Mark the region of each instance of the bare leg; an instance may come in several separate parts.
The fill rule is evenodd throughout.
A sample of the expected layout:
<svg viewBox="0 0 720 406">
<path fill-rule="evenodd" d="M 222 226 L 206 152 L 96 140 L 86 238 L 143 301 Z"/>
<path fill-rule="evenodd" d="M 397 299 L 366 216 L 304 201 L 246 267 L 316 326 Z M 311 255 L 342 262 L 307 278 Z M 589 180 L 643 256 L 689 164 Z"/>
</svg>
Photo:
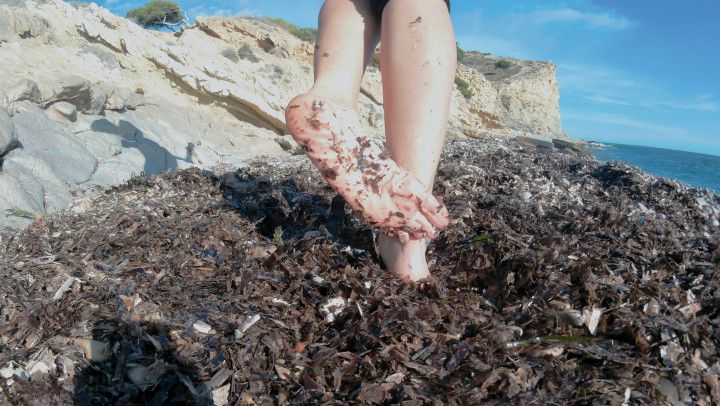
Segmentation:
<svg viewBox="0 0 720 406">
<path fill-rule="evenodd" d="M 426 237 L 435 238 L 438 229 L 447 226 L 448 216 L 446 208 L 434 198 L 423 184 L 370 142 L 357 118 L 356 106 L 363 72 L 378 40 L 378 22 L 371 12 L 368 0 L 327 0 L 320 13 L 318 45 L 315 56 L 316 81 L 310 92 L 298 96 L 291 101 L 286 112 L 286 119 L 290 132 L 321 172 L 328 183 L 339 192 L 365 221 L 404 241 Z"/>
<path fill-rule="evenodd" d="M 381 66 L 383 81 L 385 120 L 388 147 L 394 161 L 413 174 L 431 191 L 444 140 L 449 112 L 450 100 L 456 67 L 456 44 L 452 25 L 446 4 L 441 0 L 391 0 L 383 13 L 381 36 L 382 44 Z M 429 276 L 425 255 L 426 244 L 420 240 L 403 243 L 396 239 L 384 236 L 380 238 L 381 254 L 388 268 L 405 279 L 416 280 Z"/>
<path fill-rule="evenodd" d="M 330 100 L 338 103 L 356 108 L 365 67 L 372 56 L 379 40 L 379 22 L 373 14 L 367 0 L 326 0 L 322 7 L 318 20 L 318 36 L 314 61 L 315 75 L 315 82 L 310 92 L 325 97 Z"/>
</svg>

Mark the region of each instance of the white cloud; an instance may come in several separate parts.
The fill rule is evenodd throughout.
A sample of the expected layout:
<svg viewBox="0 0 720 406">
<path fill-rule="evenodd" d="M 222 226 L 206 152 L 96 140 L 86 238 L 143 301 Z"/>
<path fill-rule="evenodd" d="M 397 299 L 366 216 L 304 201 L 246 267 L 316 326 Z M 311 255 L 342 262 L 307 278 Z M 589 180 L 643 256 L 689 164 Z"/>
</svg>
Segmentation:
<svg viewBox="0 0 720 406">
<path fill-rule="evenodd" d="M 599 104 L 616 105 L 620 105 L 627 106 L 632 104 L 619 99 L 615 99 L 597 94 L 592 94 L 594 95 L 585 96 L 585 99 Z"/>
<path fill-rule="evenodd" d="M 609 98 L 618 100 L 623 98 L 616 95 L 610 95 L 607 93 L 624 93 L 630 90 L 648 92 L 657 92 L 661 90 L 658 87 L 637 79 L 627 72 L 621 71 L 607 67 L 596 65 L 591 65 L 560 63 L 558 66 L 558 73 L 562 90 L 580 91 L 587 94 L 600 95 Z"/>
<path fill-rule="evenodd" d="M 688 135 L 688 131 L 682 128 L 664 125 L 660 125 L 650 122 L 644 121 L 621 115 L 601 113 L 597 114 L 571 113 L 562 114 L 564 119 L 581 121 L 598 123 L 602 124 L 633 128 L 648 131 L 657 134 L 676 136 Z"/>
<path fill-rule="evenodd" d="M 679 111 L 715 112 L 720 110 L 720 105 L 710 95 L 688 96 L 681 97 L 670 93 L 661 87 L 648 83 L 641 78 L 636 77 L 631 73 L 600 66 L 592 66 L 568 64 L 558 64 L 558 78 L 562 94 L 577 94 L 582 98 L 597 104 L 620 106 L 632 106 L 658 110 Z"/>
<path fill-rule="evenodd" d="M 593 40 L 603 31 L 618 31 L 632 26 L 636 23 L 607 9 L 599 9 L 595 6 L 568 8 L 549 6 L 544 2 L 518 2 L 506 3 L 501 6 L 483 5 L 462 13 L 452 15 L 457 27 L 462 27 L 462 34 L 457 37 L 461 45 L 467 49 L 485 51 L 499 55 L 535 59 L 545 59 L 548 52 L 559 46 L 567 46 L 584 47 L 586 43 L 583 39 Z"/>
<path fill-rule="evenodd" d="M 657 106 L 664 107 L 674 110 L 690 110 L 704 112 L 715 112 L 719 110 L 719 106 L 718 103 L 711 101 L 704 101 L 706 102 L 698 101 L 657 101 L 656 104 Z"/>
<path fill-rule="evenodd" d="M 584 23 L 594 28 L 601 28 L 619 30 L 627 28 L 632 24 L 630 20 L 622 17 L 617 17 L 607 13 L 594 13 L 581 11 L 570 8 L 562 8 L 560 9 L 546 10 L 534 12 L 530 14 L 532 20 L 540 24 L 564 22 L 579 22 Z"/>
</svg>

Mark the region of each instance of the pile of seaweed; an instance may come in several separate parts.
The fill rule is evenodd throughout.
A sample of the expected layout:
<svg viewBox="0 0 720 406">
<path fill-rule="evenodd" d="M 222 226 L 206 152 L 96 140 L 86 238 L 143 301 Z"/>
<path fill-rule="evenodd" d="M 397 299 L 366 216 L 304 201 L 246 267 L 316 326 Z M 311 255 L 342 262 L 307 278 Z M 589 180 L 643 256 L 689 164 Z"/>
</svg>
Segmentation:
<svg viewBox="0 0 720 406">
<path fill-rule="evenodd" d="M 435 190 L 446 202 L 454 220 L 448 230 L 429 247 L 434 279 L 407 285 L 387 274 L 374 254 L 370 229 L 358 223 L 305 159 L 258 160 L 235 172 L 219 175 L 194 169 L 140 179 L 78 204 L 66 212 L 41 218 L 24 232 L 4 237 L 0 251 L 0 403 L 35 404 L 292 404 L 401 403 L 405 405 L 501 403 L 534 404 L 719 404 L 720 363 L 720 199 L 717 195 L 646 174 L 620 163 L 600 163 L 590 158 L 551 149 L 489 139 L 454 142 L 446 148 Z"/>
</svg>

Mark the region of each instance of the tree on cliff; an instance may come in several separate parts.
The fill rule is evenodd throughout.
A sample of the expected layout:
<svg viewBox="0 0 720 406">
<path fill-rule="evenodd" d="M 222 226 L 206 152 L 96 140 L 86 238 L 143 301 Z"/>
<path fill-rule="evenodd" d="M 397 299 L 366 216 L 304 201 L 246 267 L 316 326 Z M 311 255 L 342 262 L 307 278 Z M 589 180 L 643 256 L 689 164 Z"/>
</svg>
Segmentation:
<svg viewBox="0 0 720 406">
<path fill-rule="evenodd" d="M 173 27 L 183 25 L 187 23 L 187 17 L 182 11 L 178 4 L 169 0 L 152 0 L 141 7 L 131 10 L 127 14 L 127 18 L 146 28 L 150 28 Z"/>
</svg>

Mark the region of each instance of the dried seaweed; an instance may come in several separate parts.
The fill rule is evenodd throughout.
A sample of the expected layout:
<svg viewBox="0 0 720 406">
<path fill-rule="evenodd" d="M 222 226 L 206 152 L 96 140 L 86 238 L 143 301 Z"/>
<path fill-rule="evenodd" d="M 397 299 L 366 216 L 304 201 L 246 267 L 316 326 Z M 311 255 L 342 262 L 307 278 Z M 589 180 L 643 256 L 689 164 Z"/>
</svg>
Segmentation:
<svg viewBox="0 0 720 406">
<path fill-rule="evenodd" d="M 518 404 L 717 404 L 720 336 L 720 238 L 717 223 L 720 197 L 646 174 L 619 163 L 602 164 L 586 157 L 526 146 L 512 141 L 484 140 L 480 142 L 454 142 L 446 148 L 436 188 L 451 211 L 455 222 L 430 248 L 434 278 L 419 284 L 403 284 L 384 271 L 373 251 L 369 228 L 357 223 L 305 159 L 255 161 L 237 172 L 218 175 L 193 169 L 134 180 L 63 213 L 40 218 L 28 230 L 0 239 L 0 318 L 1 403 L 42 404 L 289 404 L 340 403 L 467 404 L 507 402 Z"/>
</svg>

